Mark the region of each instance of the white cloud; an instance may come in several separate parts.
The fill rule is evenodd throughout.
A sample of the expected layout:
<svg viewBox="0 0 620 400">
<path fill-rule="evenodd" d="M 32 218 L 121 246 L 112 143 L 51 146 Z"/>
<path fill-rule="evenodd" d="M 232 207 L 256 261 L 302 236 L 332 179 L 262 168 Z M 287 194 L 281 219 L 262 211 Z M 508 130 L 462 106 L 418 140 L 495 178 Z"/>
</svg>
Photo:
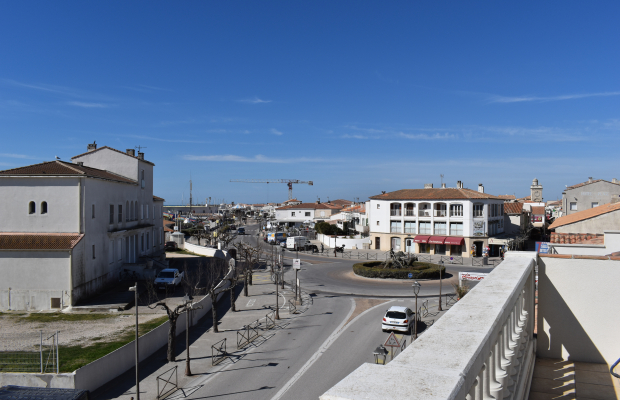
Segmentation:
<svg viewBox="0 0 620 400">
<path fill-rule="evenodd" d="M 23 159 L 39 159 L 36 157 L 34 157 L 26 155 L 20 154 L 4 153 L 0 153 L 0 157 L 12 158 Z"/>
<path fill-rule="evenodd" d="M 67 104 L 79 107 L 86 108 L 107 108 L 110 106 L 109 105 L 101 103 L 93 103 L 76 101 L 72 101 L 67 103 Z"/>
<path fill-rule="evenodd" d="M 533 102 L 544 102 L 577 99 L 591 97 L 599 97 L 616 96 L 620 95 L 620 92 L 603 92 L 599 93 L 573 94 L 568 95 L 550 96 L 546 97 L 536 96 L 516 96 L 512 97 L 508 96 L 493 96 L 489 98 L 489 101 L 493 103 L 502 103 Z"/>
<path fill-rule="evenodd" d="M 237 101 L 244 103 L 255 104 L 269 103 L 273 101 L 271 100 L 265 100 L 261 99 L 256 96 L 254 98 L 246 99 L 242 99 Z"/>
<path fill-rule="evenodd" d="M 283 132 L 279 131 L 275 129 L 271 129 L 271 132 L 272 134 L 280 136 L 283 135 Z"/>
<path fill-rule="evenodd" d="M 412 134 L 408 134 L 403 132 L 399 132 L 398 135 L 405 138 L 409 139 L 432 140 L 438 140 L 455 139 L 457 136 L 453 134 L 445 133 L 438 133 L 430 134 L 422 133 Z"/>
<path fill-rule="evenodd" d="M 348 139 L 368 139 L 368 137 L 367 136 L 359 135 L 354 135 L 344 134 L 346 135 L 342 135 L 341 138 Z"/>
<path fill-rule="evenodd" d="M 183 159 L 193 161 L 231 162 L 238 162 L 261 163 L 280 163 L 284 164 L 288 163 L 311 162 L 324 162 L 324 160 L 319 158 L 293 158 L 289 159 L 283 158 L 274 158 L 265 156 L 260 154 L 253 157 L 249 157 L 237 155 L 206 155 L 202 156 L 192 155 L 187 155 L 183 156 Z"/>
</svg>

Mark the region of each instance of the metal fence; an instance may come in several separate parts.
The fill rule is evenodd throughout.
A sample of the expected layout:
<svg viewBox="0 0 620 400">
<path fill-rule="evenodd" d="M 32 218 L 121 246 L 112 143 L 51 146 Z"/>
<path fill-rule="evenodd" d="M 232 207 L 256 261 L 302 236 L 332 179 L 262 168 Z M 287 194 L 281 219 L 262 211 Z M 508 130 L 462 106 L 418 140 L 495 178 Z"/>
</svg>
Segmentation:
<svg viewBox="0 0 620 400">
<path fill-rule="evenodd" d="M 178 384 L 177 365 L 156 377 L 157 387 L 157 399 L 161 399 L 164 398 L 178 388 Z M 160 390 L 160 382 L 163 384 Z M 174 380 L 172 379 L 174 375 Z"/>
<path fill-rule="evenodd" d="M 226 338 L 224 338 L 213 345 L 211 346 L 212 352 L 212 365 L 216 365 L 223 360 L 229 356 L 227 352 L 226 345 Z"/>
<path fill-rule="evenodd" d="M 0 350 L 0 372 L 21 372 L 44 373 L 59 373 L 58 331 L 50 334 L 40 331 L 38 337 L 31 337 L 20 335 L 20 338 L 8 337 L 2 336 L 0 340 L 2 343 Z"/>
</svg>

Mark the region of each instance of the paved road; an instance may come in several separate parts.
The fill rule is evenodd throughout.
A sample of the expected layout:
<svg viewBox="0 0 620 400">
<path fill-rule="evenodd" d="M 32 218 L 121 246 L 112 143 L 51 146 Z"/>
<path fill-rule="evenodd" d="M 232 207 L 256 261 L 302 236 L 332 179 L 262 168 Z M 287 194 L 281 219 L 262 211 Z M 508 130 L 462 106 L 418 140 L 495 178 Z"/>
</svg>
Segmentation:
<svg viewBox="0 0 620 400">
<path fill-rule="evenodd" d="M 303 266 L 299 274 L 302 290 L 312 294 L 313 301 L 307 311 L 289 320 L 287 325 L 282 325 L 269 340 L 264 341 L 240 358 L 220 368 L 210 370 L 185 385 L 184 390 L 168 398 L 215 399 L 316 399 L 327 390 L 365 362 L 374 362 L 373 350 L 387 339 L 388 334 L 381 331 L 380 323 L 385 310 L 392 305 L 404 305 L 414 309 L 411 286 L 411 282 L 392 280 L 372 280 L 354 276 L 351 268 L 355 261 L 299 254 Z M 439 281 L 422 281 L 421 296 L 432 296 L 428 299 L 430 311 L 436 310 Z M 292 282 L 295 274 L 290 266 L 295 253 L 285 251 L 286 282 Z M 239 237 L 238 240 L 256 242 L 256 226 L 249 225 L 245 227 L 249 235 Z M 447 266 L 448 273 L 456 276 L 459 270 L 480 272 L 480 268 L 457 266 Z M 457 278 L 450 277 L 442 282 L 444 292 L 453 288 L 448 284 Z M 441 315 L 436 313 L 425 317 L 427 324 L 431 324 Z M 273 247 L 259 242 L 269 253 Z M 420 331 L 426 326 L 421 324 Z"/>
</svg>

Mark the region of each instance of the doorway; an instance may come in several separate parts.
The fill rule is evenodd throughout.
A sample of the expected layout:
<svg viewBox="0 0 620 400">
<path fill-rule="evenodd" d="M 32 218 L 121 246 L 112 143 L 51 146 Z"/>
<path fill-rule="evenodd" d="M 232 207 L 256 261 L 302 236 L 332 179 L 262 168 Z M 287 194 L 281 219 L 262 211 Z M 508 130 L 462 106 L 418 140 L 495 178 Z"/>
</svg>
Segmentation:
<svg viewBox="0 0 620 400">
<path fill-rule="evenodd" d="M 483 242 L 481 241 L 474 241 L 475 249 L 475 257 L 480 257 L 482 256 L 483 248 Z"/>
<path fill-rule="evenodd" d="M 407 239 L 405 240 L 406 252 L 409 253 L 413 253 L 414 251 L 414 244 L 413 239 Z"/>
<path fill-rule="evenodd" d="M 392 237 L 391 240 L 391 249 L 396 252 L 401 250 L 401 238 L 396 237 Z"/>
<path fill-rule="evenodd" d="M 380 250 L 381 249 L 380 242 L 380 237 L 376 237 L 375 240 L 375 248 L 376 250 Z"/>
</svg>

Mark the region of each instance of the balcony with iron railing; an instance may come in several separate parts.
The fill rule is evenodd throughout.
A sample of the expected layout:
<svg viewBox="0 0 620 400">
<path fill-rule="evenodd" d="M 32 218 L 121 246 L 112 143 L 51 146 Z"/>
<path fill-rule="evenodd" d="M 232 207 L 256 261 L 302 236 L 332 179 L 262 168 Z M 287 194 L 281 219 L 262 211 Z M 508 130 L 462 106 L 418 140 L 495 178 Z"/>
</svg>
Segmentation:
<svg viewBox="0 0 620 400">
<path fill-rule="evenodd" d="M 401 216 L 401 209 L 391 209 L 390 212 L 390 216 Z"/>
<path fill-rule="evenodd" d="M 447 211 L 445 210 L 434 210 L 434 216 L 437 217 L 446 217 L 447 213 Z"/>
<path fill-rule="evenodd" d="M 512 253 L 483 280 L 392 361 L 386 365 L 364 364 L 321 396 L 321 400 L 401 399 L 468 399 L 472 400 L 495 399 L 523 399 L 528 397 L 527 391 L 532 375 L 536 351 L 534 338 L 535 276 L 536 253 Z M 455 339 L 446 343 L 447 338 Z"/>
<path fill-rule="evenodd" d="M 405 210 L 405 216 L 416 216 L 415 210 L 413 209 L 409 209 Z"/>
</svg>

